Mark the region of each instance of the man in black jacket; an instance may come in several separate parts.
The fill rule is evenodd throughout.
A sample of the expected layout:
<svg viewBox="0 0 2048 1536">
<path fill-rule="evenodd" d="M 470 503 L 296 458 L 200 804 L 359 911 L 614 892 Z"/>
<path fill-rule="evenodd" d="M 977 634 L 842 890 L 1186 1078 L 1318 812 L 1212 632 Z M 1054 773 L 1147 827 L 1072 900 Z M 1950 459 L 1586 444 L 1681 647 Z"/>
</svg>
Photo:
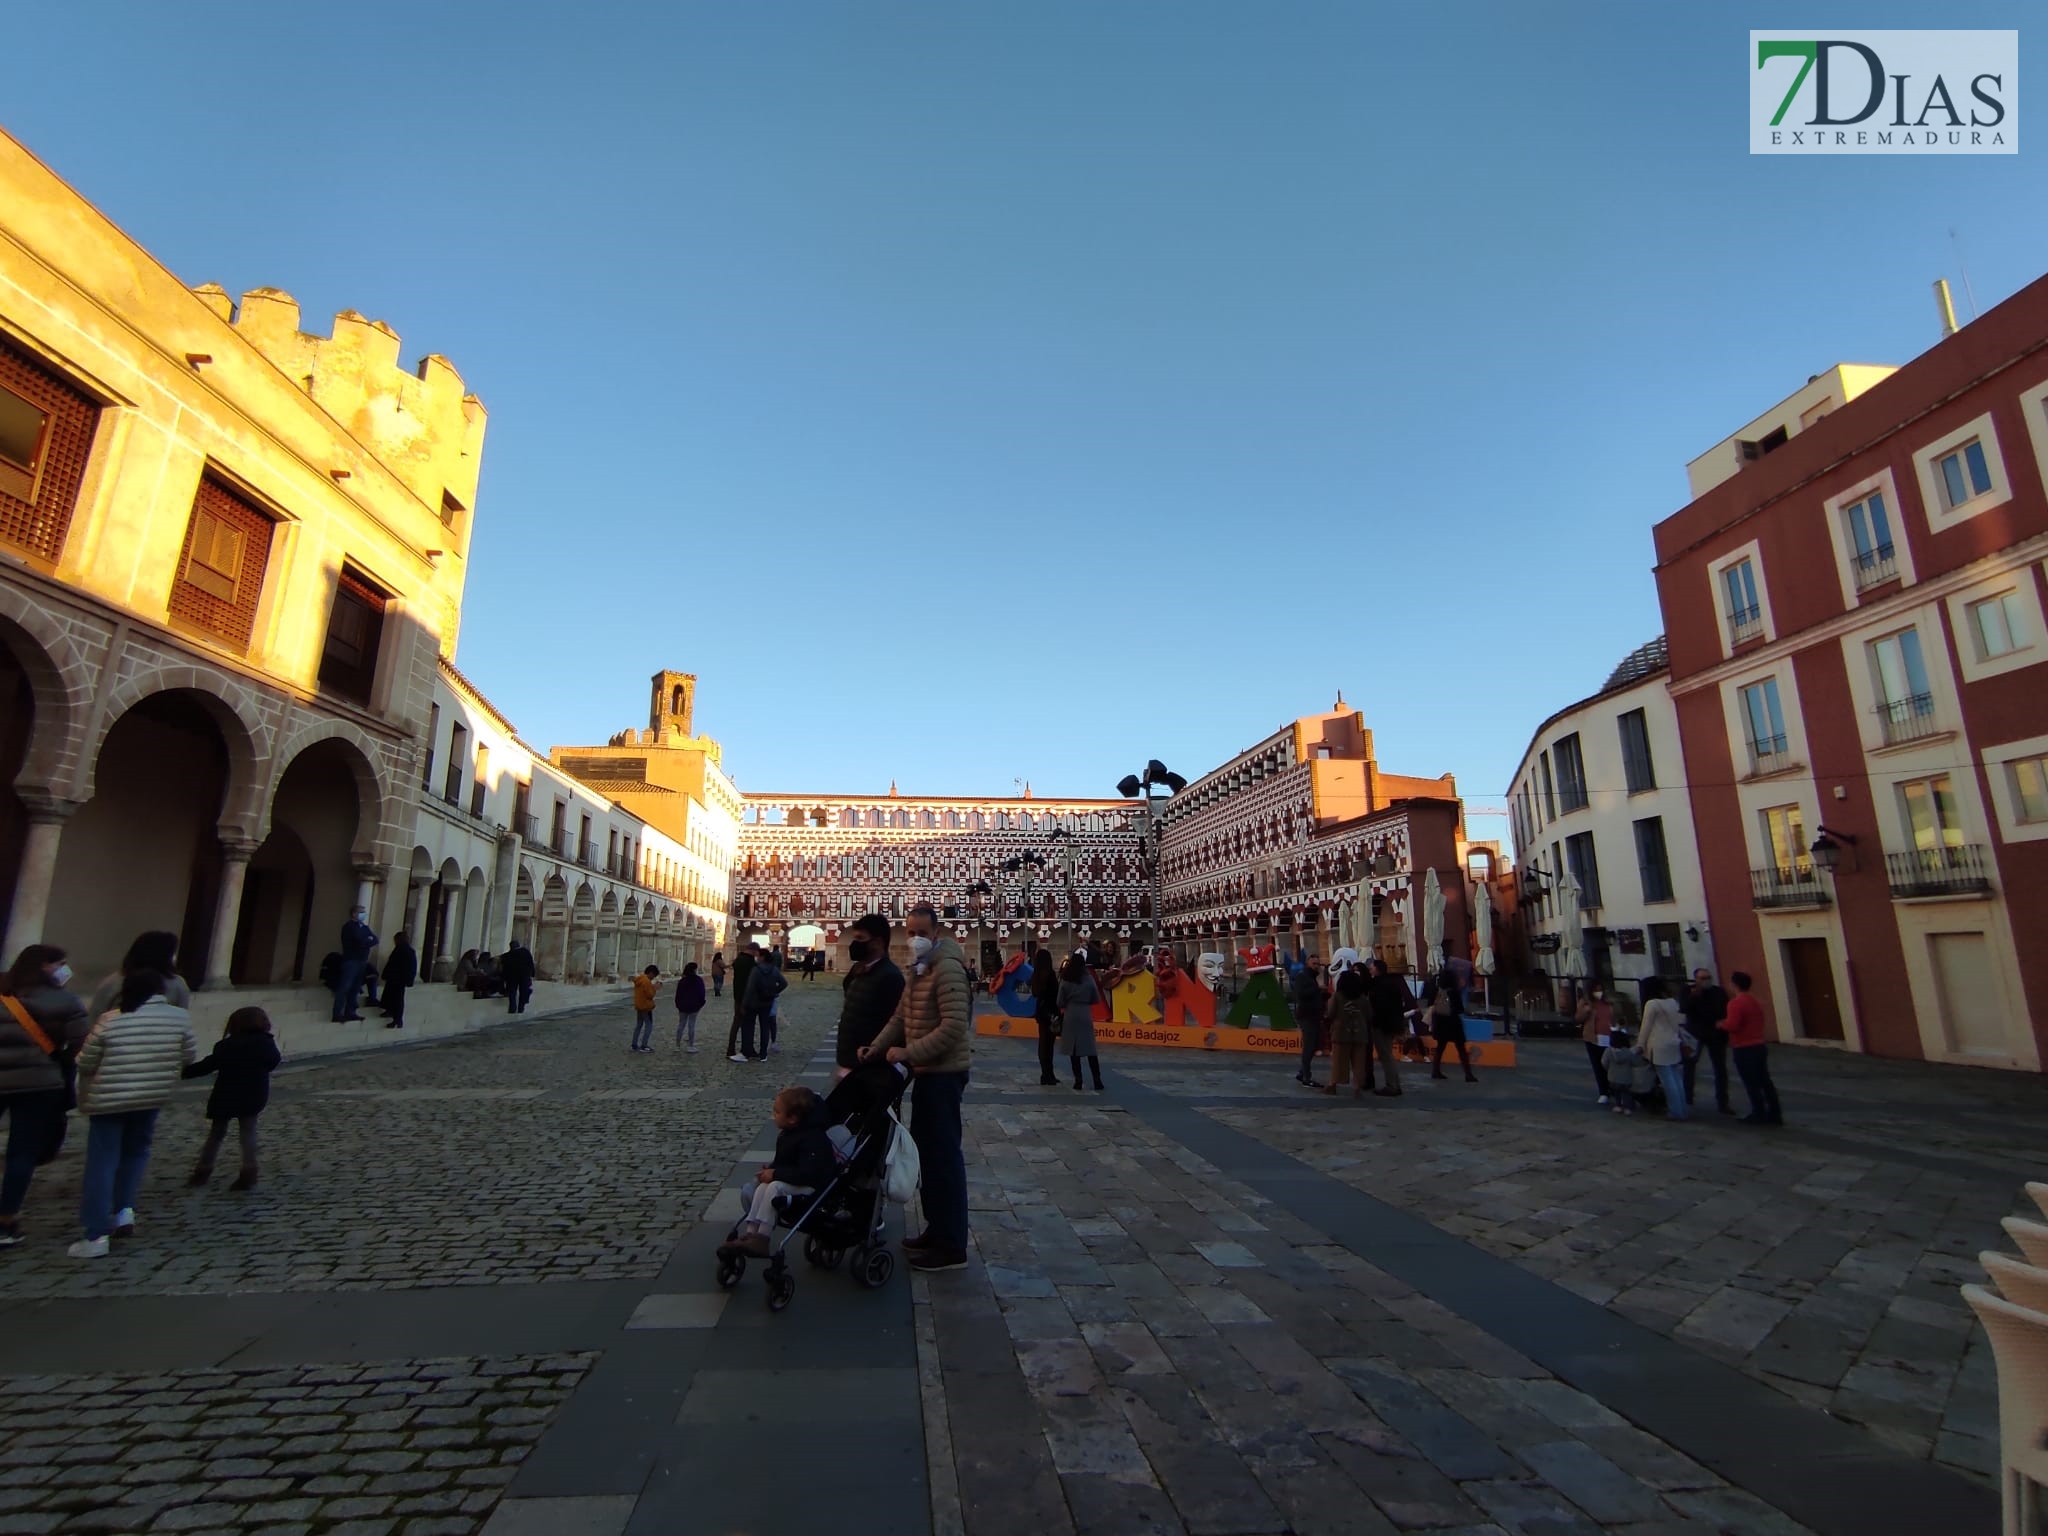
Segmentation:
<svg viewBox="0 0 2048 1536">
<path fill-rule="evenodd" d="M 759 959 L 759 946 L 750 945 L 736 956 L 730 971 L 734 1009 L 732 1024 L 729 1033 L 727 1056 L 729 1060 L 744 1061 L 749 1057 L 740 1050 L 742 1026 L 747 1020 L 747 992 L 752 973 Z"/>
<path fill-rule="evenodd" d="M 1695 971 L 1692 985 L 1681 1005 L 1689 1030 L 1710 1057 L 1718 1111 L 1724 1114 L 1734 1114 L 1730 1101 L 1727 1068 L 1728 1040 L 1720 1024 L 1727 1012 L 1728 994 L 1714 982 L 1711 971 L 1703 967 Z M 1688 1105 L 1693 1102 L 1700 1053 L 1696 1052 L 1683 1063 L 1685 1091 Z"/>
<path fill-rule="evenodd" d="M 855 920 L 849 939 L 849 967 L 842 984 L 843 1004 L 837 1027 L 836 1077 L 842 1077 L 859 1065 L 859 1049 L 869 1044 L 894 1014 L 907 984 L 901 970 L 889 959 L 890 923 L 884 915 L 872 913 Z"/>
<path fill-rule="evenodd" d="M 519 1014 L 524 1012 L 531 995 L 536 969 L 532 953 L 518 938 L 514 937 L 499 964 L 500 975 L 508 998 L 508 1013 Z"/>
<path fill-rule="evenodd" d="M 402 930 L 394 936 L 391 952 L 384 965 L 382 974 L 388 1028 L 403 1028 L 406 991 L 417 981 L 417 955 L 407 934 Z"/>
</svg>

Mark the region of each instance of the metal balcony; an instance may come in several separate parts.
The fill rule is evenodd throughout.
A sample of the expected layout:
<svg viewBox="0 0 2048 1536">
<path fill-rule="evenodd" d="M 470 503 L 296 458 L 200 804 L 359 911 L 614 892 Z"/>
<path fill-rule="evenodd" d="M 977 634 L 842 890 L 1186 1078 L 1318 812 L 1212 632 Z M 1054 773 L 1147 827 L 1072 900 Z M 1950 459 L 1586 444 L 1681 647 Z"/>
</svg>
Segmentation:
<svg viewBox="0 0 2048 1536">
<path fill-rule="evenodd" d="M 1859 592 L 1895 579 L 1898 574 L 1894 545 L 1882 544 L 1869 551 L 1856 554 L 1853 558 L 1855 586 Z"/>
<path fill-rule="evenodd" d="M 1777 772 L 1790 766 L 1788 738 L 1782 734 L 1752 740 L 1749 744 L 1752 775 L 1762 775 Z"/>
<path fill-rule="evenodd" d="M 1885 855 L 1892 896 L 1909 897 L 1981 894 L 1991 889 L 1985 845 L 1952 845 Z"/>
<path fill-rule="evenodd" d="M 1918 693 L 1904 699 L 1879 703 L 1875 710 L 1880 722 L 1886 746 L 1897 745 L 1939 734 L 1940 727 L 1931 694 Z"/>
<path fill-rule="evenodd" d="M 1803 862 L 1791 868 L 1769 867 L 1751 870 L 1752 904 L 1755 909 L 1774 909 L 1828 906 L 1830 898 L 1812 864 Z"/>
<path fill-rule="evenodd" d="M 1738 646 L 1762 637 L 1764 633 L 1759 606 L 1751 606 L 1728 614 L 1728 621 L 1732 643 Z"/>
</svg>

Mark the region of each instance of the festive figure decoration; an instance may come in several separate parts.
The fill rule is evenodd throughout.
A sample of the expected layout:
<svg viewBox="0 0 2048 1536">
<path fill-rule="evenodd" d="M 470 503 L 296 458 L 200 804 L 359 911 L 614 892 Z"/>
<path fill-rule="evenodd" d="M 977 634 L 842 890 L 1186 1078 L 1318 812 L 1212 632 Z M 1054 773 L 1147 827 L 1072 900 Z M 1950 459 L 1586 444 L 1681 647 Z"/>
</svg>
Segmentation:
<svg viewBox="0 0 2048 1536">
<path fill-rule="evenodd" d="M 1215 1023 L 1215 997 L 1199 978 L 1180 970 L 1171 949 L 1163 947 L 1156 952 L 1154 964 L 1154 981 L 1165 1023 L 1171 1027 L 1197 1026 L 1212 1030 Z"/>
<path fill-rule="evenodd" d="M 1156 1024 L 1160 1020 L 1155 979 L 1144 953 L 1135 953 L 1118 965 L 1098 973 L 1098 987 L 1109 1000 L 1109 1022 L 1127 1024 Z"/>
<path fill-rule="evenodd" d="M 1197 967 L 1199 979 L 1212 996 L 1220 992 L 1227 973 L 1228 961 L 1224 954 L 1212 952 L 1205 952 L 1197 957 Z"/>
<path fill-rule="evenodd" d="M 1234 1001 L 1224 1021 L 1232 1027 L 1250 1028 L 1255 1020 L 1261 1020 L 1267 1029 L 1286 1031 L 1296 1028 L 1277 969 L 1278 957 L 1275 945 L 1268 941 L 1238 951 L 1249 973 L 1245 988 Z"/>
</svg>

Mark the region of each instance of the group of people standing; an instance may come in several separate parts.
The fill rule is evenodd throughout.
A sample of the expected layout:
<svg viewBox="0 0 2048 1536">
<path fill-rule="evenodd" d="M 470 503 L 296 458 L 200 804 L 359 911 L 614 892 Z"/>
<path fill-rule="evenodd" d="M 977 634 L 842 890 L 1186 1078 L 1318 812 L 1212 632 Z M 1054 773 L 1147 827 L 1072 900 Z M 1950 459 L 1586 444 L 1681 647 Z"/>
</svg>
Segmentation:
<svg viewBox="0 0 2048 1536">
<path fill-rule="evenodd" d="M 1094 1029 L 1094 1010 L 1102 994 L 1083 950 L 1070 953 L 1064 963 L 1056 965 L 1050 950 L 1040 946 L 1032 955 L 1030 985 L 1037 1031 L 1041 1086 L 1057 1086 L 1060 1080 L 1053 1067 L 1057 1051 L 1062 1047 L 1071 1064 L 1074 1091 L 1084 1090 L 1083 1063 L 1087 1064 L 1095 1091 L 1105 1090 Z"/>
<path fill-rule="evenodd" d="M 1354 1097 L 1401 1095 L 1397 1044 L 1426 1033 L 1436 1041 L 1431 1076 L 1443 1080 L 1446 1053 L 1455 1048 L 1466 1082 L 1476 1082 L 1465 1030 L 1464 987 L 1455 969 L 1447 963 L 1425 983 L 1419 998 L 1404 978 L 1379 957 L 1330 969 L 1316 956 L 1304 956 L 1296 965 L 1289 979 L 1288 1002 L 1301 1036 L 1301 1056 L 1296 1082 L 1332 1094 L 1351 1085 Z M 1327 1085 L 1316 1083 L 1312 1067 L 1319 1053 L 1331 1056 L 1331 1080 Z M 1375 1083 L 1375 1062 L 1385 1083 Z"/>
<path fill-rule="evenodd" d="M 1769 1069 L 1764 1014 L 1748 972 L 1731 971 L 1732 994 L 1715 983 L 1711 972 L 1703 968 L 1696 971 L 1683 1000 L 1672 999 L 1663 978 L 1650 977 L 1640 983 L 1643 1004 L 1641 1029 L 1632 1035 L 1605 983 L 1594 982 L 1575 1014 L 1596 1081 L 1599 1103 L 1625 1115 L 1661 1096 L 1669 1119 L 1689 1119 L 1702 1054 L 1710 1063 L 1716 1107 L 1720 1114 L 1733 1115 L 1728 1068 L 1731 1060 L 1750 1104 L 1744 1124 L 1783 1125 L 1782 1107 Z"/>
<path fill-rule="evenodd" d="M 182 1079 L 212 1074 L 217 1078 L 205 1109 L 211 1128 L 187 1183 L 207 1184 L 231 1124 L 239 1129 L 241 1167 L 233 1188 L 251 1190 L 258 1182 L 256 1124 L 268 1101 L 269 1079 L 281 1060 L 268 1016 L 260 1007 L 235 1010 L 214 1050 L 201 1058 L 189 1013 L 190 991 L 175 969 L 177 938 L 168 932 L 149 932 L 134 940 L 119 970 L 102 980 L 87 1001 L 72 990 L 73 973 L 62 947 L 44 944 L 26 945 L 0 980 L 0 1113 L 8 1120 L 4 1175 L 0 1177 L 0 1249 L 24 1241 L 19 1219 L 38 1167 L 53 1163 L 62 1152 L 72 1109 L 88 1118 L 79 1212 L 82 1234 L 67 1250 L 75 1259 L 105 1258 L 114 1239 L 132 1236 L 159 1113 Z"/>
</svg>

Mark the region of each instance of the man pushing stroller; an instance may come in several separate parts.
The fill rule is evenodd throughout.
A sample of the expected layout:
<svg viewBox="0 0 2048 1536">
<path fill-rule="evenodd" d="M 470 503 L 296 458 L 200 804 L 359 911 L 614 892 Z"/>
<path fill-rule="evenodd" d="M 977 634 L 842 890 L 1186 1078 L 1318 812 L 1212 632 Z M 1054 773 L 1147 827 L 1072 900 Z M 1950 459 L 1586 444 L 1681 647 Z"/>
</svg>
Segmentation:
<svg viewBox="0 0 2048 1536">
<path fill-rule="evenodd" d="M 836 1156 L 830 1139 L 824 1102 L 809 1087 L 789 1086 L 780 1091 L 773 1102 L 772 1119 L 778 1131 L 773 1162 L 759 1170 L 746 1217 L 741 1221 L 731 1242 L 721 1247 L 722 1256 L 728 1247 L 753 1258 L 769 1256 L 770 1238 L 776 1223 L 775 1199 L 782 1196 L 810 1195 L 833 1179 Z"/>
</svg>

